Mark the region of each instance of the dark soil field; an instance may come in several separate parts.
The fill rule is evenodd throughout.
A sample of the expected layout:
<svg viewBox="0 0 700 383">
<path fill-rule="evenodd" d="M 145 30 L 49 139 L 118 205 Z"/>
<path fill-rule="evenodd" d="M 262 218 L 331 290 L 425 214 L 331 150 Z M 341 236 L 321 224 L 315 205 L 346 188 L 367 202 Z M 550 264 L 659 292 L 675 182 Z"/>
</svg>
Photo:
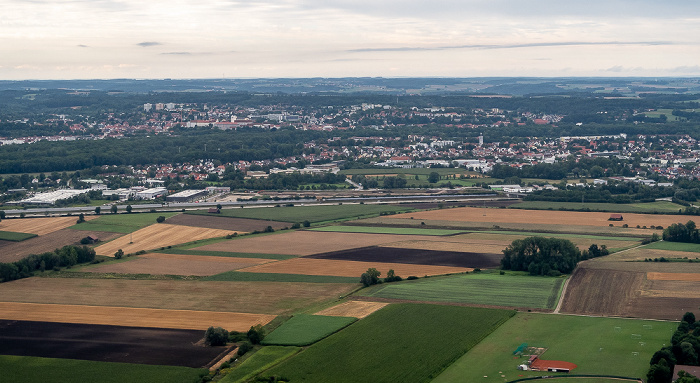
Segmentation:
<svg viewBox="0 0 700 383">
<path fill-rule="evenodd" d="M 492 268 L 500 266 L 500 259 L 504 256 L 501 254 L 495 254 L 464 252 L 444 251 L 383 247 L 372 246 L 368 247 L 316 254 L 304 257 L 305 258 L 342 260 L 351 261 L 395 263 L 474 268 Z"/>
<path fill-rule="evenodd" d="M 97 236 L 102 241 L 108 241 L 122 235 L 118 233 L 91 231 L 87 231 L 68 229 L 61 229 L 61 230 L 31 238 L 22 242 L 0 241 L 0 262 L 13 262 L 21 259 L 31 254 L 39 254 L 52 251 L 65 245 L 79 245 L 80 240 L 89 235 Z"/>
<path fill-rule="evenodd" d="M 232 230 L 246 232 L 251 232 L 256 230 L 261 231 L 270 226 L 275 230 L 293 225 L 287 222 L 269 221 L 241 218 L 223 217 L 208 215 L 180 214 L 175 216 L 168 218 L 165 223 L 178 225 L 226 230 Z"/>
<path fill-rule="evenodd" d="M 227 349 L 223 347 L 208 347 L 197 345 L 204 335 L 203 331 L 95 325 L 0 320 L 0 354 L 7 355 L 29 356 L 143 364 L 182 366 L 198 368 L 208 365 L 221 353 Z"/>
</svg>

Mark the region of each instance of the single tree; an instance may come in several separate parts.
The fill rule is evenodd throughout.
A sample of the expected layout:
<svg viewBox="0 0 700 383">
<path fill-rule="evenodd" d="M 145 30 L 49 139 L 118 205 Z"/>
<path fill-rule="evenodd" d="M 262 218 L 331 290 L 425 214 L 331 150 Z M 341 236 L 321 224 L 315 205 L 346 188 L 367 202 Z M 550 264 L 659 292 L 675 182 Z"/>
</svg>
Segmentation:
<svg viewBox="0 0 700 383">
<path fill-rule="evenodd" d="M 129 205 L 127 205 L 126 210 L 126 211 L 129 215 L 132 211 L 132 207 L 129 203 Z"/>
<path fill-rule="evenodd" d="M 80 212 L 79 217 L 77 221 L 78 224 L 85 222 L 85 218 L 83 213 L 81 213 Z"/>
<path fill-rule="evenodd" d="M 124 253 L 122 249 L 118 249 L 118 250 L 114 255 L 115 259 L 121 259 L 124 255 Z"/>
<path fill-rule="evenodd" d="M 306 221 L 303 221 L 302 225 L 304 225 L 302 226 L 306 228 L 310 227 L 311 224 L 310 223 L 308 220 L 304 220 Z"/>
<path fill-rule="evenodd" d="M 220 327 L 215 327 L 211 326 L 206 330 L 205 335 L 205 344 L 212 346 L 222 346 L 226 344 L 228 340 L 229 335 L 228 331 Z"/>
<path fill-rule="evenodd" d="M 96 215 L 100 215 L 101 211 L 101 207 L 100 206 L 96 206 L 98 207 L 95 207 L 95 213 Z"/>
<path fill-rule="evenodd" d="M 156 223 L 161 223 L 165 221 L 166 217 L 162 216 L 158 216 L 156 220 L 158 222 Z"/>
<path fill-rule="evenodd" d="M 248 340 L 253 344 L 258 344 L 262 341 L 265 336 L 265 331 L 262 325 L 258 324 L 259 325 L 251 326 L 251 327 L 247 333 Z"/>
<path fill-rule="evenodd" d="M 436 183 L 440 180 L 440 176 L 439 173 L 435 172 L 431 172 L 430 174 L 429 172 L 428 181 L 430 183 Z"/>
<path fill-rule="evenodd" d="M 117 209 L 118 209 L 116 204 L 115 204 L 111 206 L 110 210 L 112 214 L 116 214 L 117 213 Z"/>
</svg>

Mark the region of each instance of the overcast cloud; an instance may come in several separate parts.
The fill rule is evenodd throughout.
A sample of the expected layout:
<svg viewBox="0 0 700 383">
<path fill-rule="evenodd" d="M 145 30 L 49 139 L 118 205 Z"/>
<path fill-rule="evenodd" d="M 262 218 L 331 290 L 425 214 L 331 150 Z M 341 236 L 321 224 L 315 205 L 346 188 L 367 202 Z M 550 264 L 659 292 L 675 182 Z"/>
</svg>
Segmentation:
<svg viewBox="0 0 700 383">
<path fill-rule="evenodd" d="M 700 57 L 700 7 L 694 1 L 608 0 L 571 1 L 565 0 L 440 0 L 423 1 L 375 0 L 260 0 L 256 1 L 202 0 L 139 1 L 131 0 L 0 0 L 0 79 L 66 78 L 154 78 L 383 76 L 698 76 Z"/>
</svg>

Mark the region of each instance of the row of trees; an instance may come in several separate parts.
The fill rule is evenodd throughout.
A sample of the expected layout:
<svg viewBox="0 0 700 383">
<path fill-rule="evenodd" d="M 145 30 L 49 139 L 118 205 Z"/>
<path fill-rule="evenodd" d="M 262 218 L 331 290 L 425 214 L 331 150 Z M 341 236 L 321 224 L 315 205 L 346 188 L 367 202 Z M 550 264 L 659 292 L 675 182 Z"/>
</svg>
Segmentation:
<svg viewBox="0 0 700 383">
<path fill-rule="evenodd" d="M 684 224 L 681 223 L 673 224 L 664 229 L 662 237 L 665 241 L 677 242 L 694 243 L 700 243 L 700 232 L 696 226 L 695 222 L 691 220 Z"/>
<path fill-rule="evenodd" d="M 82 263 L 92 262 L 95 258 L 95 250 L 84 246 L 78 246 L 68 245 L 50 252 L 46 252 L 41 254 L 32 254 L 18 261 L 10 263 L 0 263 L 0 282 L 6 282 L 32 276 L 34 272 L 38 271 L 42 272 L 46 270 L 57 269 L 61 267 L 67 267 Z"/>
<path fill-rule="evenodd" d="M 501 261 L 502 270 L 527 271 L 532 275 L 544 275 L 557 276 L 563 273 L 567 274 L 573 272 L 578 262 L 587 259 L 606 255 L 610 253 L 605 245 L 599 247 L 594 243 L 587 250 L 581 251 L 569 240 L 557 238 L 547 238 L 534 236 L 513 241 L 503 252 L 504 256 Z"/>
<path fill-rule="evenodd" d="M 683 365 L 696 366 L 700 365 L 698 357 L 700 354 L 700 321 L 696 321 L 695 315 L 691 312 L 687 312 L 683 317 L 677 329 L 671 337 L 671 345 L 664 347 L 653 355 L 650 361 L 650 368 L 647 374 L 647 383 L 670 383 L 672 379 L 675 365 Z M 688 374 L 678 374 L 681 378 L 675 382 L 688 383 L 700 383 L 700 380 Z"/>
</svg>

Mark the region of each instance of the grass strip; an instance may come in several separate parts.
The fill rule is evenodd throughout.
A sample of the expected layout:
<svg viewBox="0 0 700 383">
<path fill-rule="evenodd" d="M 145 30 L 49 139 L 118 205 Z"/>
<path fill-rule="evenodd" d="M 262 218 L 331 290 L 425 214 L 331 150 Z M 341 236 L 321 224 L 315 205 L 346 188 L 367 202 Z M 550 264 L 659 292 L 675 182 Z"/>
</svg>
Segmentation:
<svg viewBox="0 0 700 383">
<path fill-rule="evenodd" d="M 242 218 L 297 223 L 308 221 L 313 223 L 337 220 L 351 218 L 364 218 L 379 215 L 383 213 L 395 214 L 401 212 L 408 212 L 416 210 L 405 206 L 367 204 L 347 204 L 343 205 L 327 205 L 305 206 L 283 207 L 263 207 L 239 209 L 222 209 L 220 214 L 211 214 L 206 210 L 187 211 L 185 214 L 207 215 Z"/>
<path fill-rule="evenodd" d="M 291 282 L 314 283 L 359 283 L 359 277 L 326 276 L 318 275 L 287 274 L 271 273 L 259 273 L 249 272 L 229 271 L 204 278 L 201 279 L 204 281 L 247 281 L 270 282 Z"/>
<path fill-rule="evenodd" d="M 408 228 L 386 227 L 376 226 L 378 227 L 360 226 L 326 226 L 324 227 L 314 228 L 313 231 L 332 232 L 362 233 L 383 234 L 421 235 L 436 236 L 440 236 L 453 235 L 466 232 L 462 230 L 436 229 Z"/>
<path fill-rule="evenodd" d="M 316 342 L 348 326 L 357 320 L 357 318 L 301 314 L 294 316 L 264 338 L 262 345 L 299 346 L 306 346 Z"/>
<path fill-rule="evenodd" d="M 298 347 L 268 346 L 260 349 L 238 366 L 230 370 L 219 382 L 224 383 L 235 383 L 248 381 L 260 373 L 270 368 L 284 360 L 292 356 L 302 349 Z"/>
<path fill-rule="evenodd" d="M 690 243 L 677 242 L 661 241 L 656 241 L 644 246 L 644 248 L 649 249 L 667 250 L 671 251 L 692 252 L 700 252 L 700 244 Z"/>
<path fill-rule="evenodd" d="M 0 240 L 4 240 L 8 241 L 19 242 L 32 238 L 39 236 L 37 234 L 29 233 L 16 232 L 4 231 L 0 231 Z"/>
</svg>

